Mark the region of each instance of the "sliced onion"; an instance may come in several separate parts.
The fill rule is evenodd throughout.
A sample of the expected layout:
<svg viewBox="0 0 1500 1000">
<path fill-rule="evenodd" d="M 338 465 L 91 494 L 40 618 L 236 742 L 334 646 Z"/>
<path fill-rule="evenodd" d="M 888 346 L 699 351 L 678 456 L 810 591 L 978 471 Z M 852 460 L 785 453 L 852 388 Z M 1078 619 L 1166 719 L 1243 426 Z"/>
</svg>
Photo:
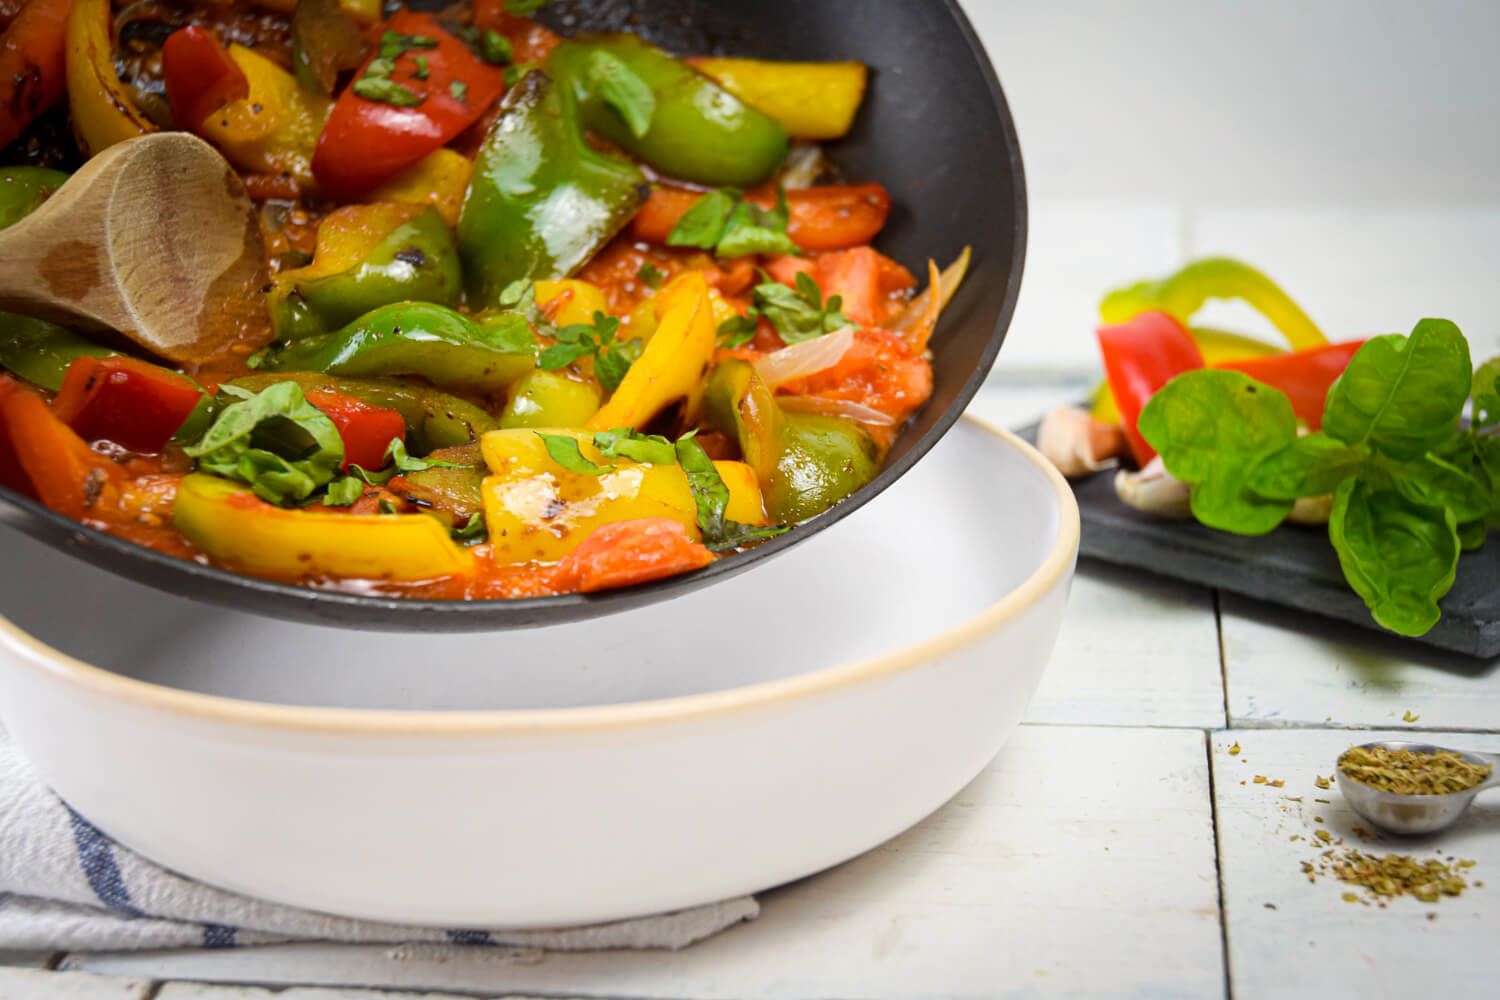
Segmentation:
<svg viewBox="0 0 1500 1000">
<path fill-rule="evenodd" d="M 827 163 L 821 146 L 814 144 L 799 144 L 792 145 L 787 157 L 780 180 L 781 185 L 787 190 L 803 189 L 811 187 L 826 173 Z"/>
<path fill-rule="evenodd" d="M 784 411 L 807 413 L 846 418 L 866 425 L 879 427 L 894 426 L 896 422 L 891 415 L 863 404 L 851 401 L 813 396 L 783 396 L 776 399 Z"/>
<path fill-rule="evenodd" d="M 762 380 L 772 389 L 786 382 L 820 372 L 837 364 L 855 343 L 854 327 L 847 326 L 835 332 L 811 339 L 767 354 L 755 362 L 756 369 Z"/>
<path fill-rule="evenodd" d="M 899 333 L 916 352 L 924 351 L 942 311 L 948 305 L 964 278 L 971 259 L 971 248 L 966 246 L 957 259 L 938 275 L 934 262 L 929 261 L 929 286 L 909 303 L 907 309 L 888 327 L 894 332 Z"/>
</svg>

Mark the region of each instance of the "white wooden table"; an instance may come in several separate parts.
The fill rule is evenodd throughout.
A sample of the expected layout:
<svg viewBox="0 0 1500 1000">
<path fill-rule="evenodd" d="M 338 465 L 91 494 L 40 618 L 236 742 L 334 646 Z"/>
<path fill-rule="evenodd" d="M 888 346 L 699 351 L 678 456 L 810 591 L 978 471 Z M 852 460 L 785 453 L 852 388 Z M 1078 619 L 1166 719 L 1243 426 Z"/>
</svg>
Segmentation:
<svg viewBox="0 0 1500 1000">
<path fill-rule="evenodd" d="M 550 954 L 499 948 L 283 946 L 259 949 L 132 954 L 31 954 L 0 958 L 0 1000 L 71 998 L 126 1000 L 326 1000 L 420 995 L 660 998 L 866 998 L 1034 996 L 1493 997 L 1500 988 L 1500 802 L 1484 800 L 1440 846 L 1477 862 L 1472 878 L 1492 883 L 1431 907 L 1404 898 L 1383 909 L 1347 903 L 1337 882 L 1308 883 L 1300 870 L 1315 829 L 1351 838 L 1354 824 L 1336 792 L 1315 787 L 1344 746 L 1391 730 L 1483 749 L 1500 749 L 1500 666 L 1414 650 L 1363 631 L 1124 571 L 1085 565 L 1075 584 L 1067 622 L 1027 722 L 985 772 L 937 814 L 896 840 L 833 871 L 763 894 L 761 917 L 680 953 Z M 1336 337 L 1406 328 L 1420 315 L 1448 314 L 1463 324 L 1481 358 L 1500 350 L 1500 209 L 1283 212 L 1044 200 L 1033 205 L 1031 247 L 1020 309 L 996 375 L 973 410 L 1013 427 L 1084 391 L 1096 366 L 1091 334 L 1097 295 L 1112 284 L 1163 273 L 1191 255 L 1232 252 L 1267 266 Z M 1216 321 L 1254 328 L 1250 317 L 1229 309 Z"/>
</svg>

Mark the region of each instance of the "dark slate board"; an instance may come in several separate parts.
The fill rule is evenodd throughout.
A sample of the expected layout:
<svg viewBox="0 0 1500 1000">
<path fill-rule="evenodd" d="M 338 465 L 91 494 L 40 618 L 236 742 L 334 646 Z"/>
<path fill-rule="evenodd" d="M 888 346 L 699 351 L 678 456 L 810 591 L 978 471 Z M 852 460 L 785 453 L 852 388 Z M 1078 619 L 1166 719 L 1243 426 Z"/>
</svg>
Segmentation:
<svg viewBox="0 0 1500 1000">
<path fill-rule="evenodd" d="M 1134 510 L 1119 500 L 1113 488 L 1113 469 L 1072 482 L 1082 518 L 1081 556 L 1215 588 L 1358 625 L 1397 638 L 1374 623 L 1362 601 L 1348 588 L 1325 529 L 1287 524 L 1264 537 L 1243 537 L 1209 529 L 1195 522 L 1165 521 Z M 1438 624 L 1417 642 L 1486 659 L 1500 656 L 1500 541 L 1493 540 L 1482 549 L 1461 556 L 1455 584 L 1441 604 L 1443 615 Z M 1036 424 L 1017 432 L 1034 444 Z"/>
</svg>

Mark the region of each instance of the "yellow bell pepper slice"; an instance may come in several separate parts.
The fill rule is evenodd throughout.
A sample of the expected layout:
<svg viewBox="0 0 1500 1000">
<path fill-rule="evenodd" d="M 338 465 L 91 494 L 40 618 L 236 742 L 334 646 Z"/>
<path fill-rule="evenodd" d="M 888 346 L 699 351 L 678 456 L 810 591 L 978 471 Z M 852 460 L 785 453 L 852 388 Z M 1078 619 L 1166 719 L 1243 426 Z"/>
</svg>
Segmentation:
<svg viewBox="0 0 1500 1000">
<path fill-rule="evenodd" d="M 793 139 L 825 140 L 843 137 L 850 130 L 866 89 L 868 73 L 866 66 L 858 62 L 782 62 L 737 58 L 702 57 L 689 60 L 691 64 L 748 104 L 778 121 Z"/>
<path fill-rule="evenodd" d="M 481 438 L 483 455 L 491 474 L 482 484 L 485 513 L 493 559 L 501 563 L 554 562 L 563 559 L 599 526 L 619 521 L 667 517 L 684 525 L 695 540 L 700 539 L 696 507 L 685 473 L 676 465 L 658 465 L 604 458 L 593 445 L 593 433 L 573 428 L 543 431 L 576 439 L 582 455 L 599 466 L 613 465 L 615 470 L 596 476 L 568 471 L 552 459 L 538 433 L 528 429 L 490 431 Z M 714 462 L 731 495 L 725 517 L 742 523 L 763 525 L 767 521 L 758 480 L 749 466 L 739 462 Z"/>
<path fill-rule="evenodd" d="M 230 45 L 228 54 L 246 76 L 249 88 L 248 97 L 231 102 L 206 118 L 200 128 L 201 134 L 239 168 L 259 172 L 288 174 L 306 185 L 312 182 L 311 160 L 316 143 L 332 104 L 328 98 L 300 87 L 294 76 L 267 58 L 241 45 Z"/>
<path fill-rule="evenodd" d="M 214 559 L 250 573 L 290 579 L 313 575 L 409 582 L 470 575 L 475 571 L 474 555 L 451 539 L 445 525 L 427 514 L 389 515 L 362 515 L 321 512 L 315 509 L 285 509 L 263 502 L 241 484 L 196 472 L 185 477 L 178 487 L 174 508 L 174 526 L 188 539 Z"/>
<path fill-rule="evenodd" d="M 459 152 L 446 148 L 440 148 L 424 157 L 411 167 L 388 180 L 374 191 L 366 200 L 372 202 L 388 202 L 434 206 L 449 227 L 456 227 L 467 189 L 473 163 Z"/>
<path fill-rule="evenodd" d="M 716 345 L 716 327 L 709 286 L 701 273 L 693 271 L 675 277 L 658 294 L 657 314 L 661 320 L 641 354 L 609 400 L 587 424 L 597 430 L 624 427 L 640 429 L 667 406 L 685 398 L 688 413 L 696 412 Z"/>
<path fill-rule="evenodd" d="M 595 312 L 608 313 L 608 303 L 602 290 L 594 284 L 576 279 L 560 279 L 556 280 L 539 280 L 534 283 L 537 306 L 545 307 L 566 292 L 572 292 L 571 296 L 558 310 L 553 319 L 554 325 L 593 324 Z"/>
<path fill-rule="evenodd" d="M 85 155 L 92 156 L 118 142 L 157 130 L 156 126 L 136 105 L 116 72 L 112 41 L 111 0 L 74 0 L 65 29 L 65 73 L 72 125 Z"/>
</svg>

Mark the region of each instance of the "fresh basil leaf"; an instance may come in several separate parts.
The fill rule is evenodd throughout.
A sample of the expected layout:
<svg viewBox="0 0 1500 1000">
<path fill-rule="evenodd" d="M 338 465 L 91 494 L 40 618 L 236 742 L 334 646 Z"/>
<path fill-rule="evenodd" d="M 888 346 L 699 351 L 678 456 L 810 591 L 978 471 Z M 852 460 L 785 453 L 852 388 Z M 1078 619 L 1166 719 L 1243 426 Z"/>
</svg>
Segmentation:
<svg viewBox="0 0 1500 1000">
<path fill-rule="evenodd" d="M 392 438 L 385 453 L 387 460 L 392 463 L 395 471 L 402 474 L 425 471 L 430 469 L 441 468 L 459 469 L 469 467 L 462 464 L 435 459 L 414 457 L 408 454 L 403 440 L 399 438 Z"/>
<path fill-rule="evenodd" d="M 427 57 L 419 56 L 414 59 L 415 67 L 412 72 L 412 76 L 416 79 L 425 80 L 429 79 L 430 73 Z"/>
<path fill-rule="evenodd" d="M 183 449 L 204 471 L 249 484 L 254 494 L 269 502 L 288 506 L 305 500 L 335 477 L 344 459 L 344 447 L 335 425 L 322 411 L 308 403 L 299 384 L 289 381 L 274 384 L 256 395 L 226 384 L 221 394 L 236 401 L 224 406 L 200 440 Z"/>
<path fill-rule="evenodd" d="M 492 28 L 488 28 L 480 32 L 477 39 L 477 45 L 478 53 L 484 61 L 492 65 L 505 65 L 513 62 L 514 55 L 512 46 L 508 39 Z"/>
<path fill-rule="evenodd" d="M 796 278 L 796 288 L 791 288 L 778 282 L 768 281 L 756 286 L 752 294 L 760 315 L 767 319 L 786 344 L 795 344 L 836 331 L 851 324 L 841 311 L 841 296 L 833 296 L 824 304 L 818 285 L 805 273 L 799 272 Z"/>
<path fill-rule="evenodd" d="M 718 325 L 717 332 L 720 347 L 730 349 L 738 348 L 748 343 L 754 338 L 758 324 L 759 311 L 752 307 L 747 315 L 731 317 Z"/>
<path fill-rule="evenodd" d="M 1285 393 L 1229 370 L 1202 369 L 1181 374 L 1155 393 L 1141 413 L 1137 425 L 1142 435 L 1160 454 L 1168 471 L 1191 486 L 1191 509 L 1196 519 L 1209 527 L 1244 535 L 1263 535 L 1278 526 L 1291 510 L 1292 500 L 1259 497 L 1249 487 L 1255 466 L 1296 441 L 1296 416 Z"/>
<path fill-rule="evenodd" d="M 712 541 L 705 541 L 705 546 L 715 553 L 739 548 L 783 534 L 790 530 L 791 525 L 747 525 L 736 522 L 728 521 L 723 535 L 719 539 Z"/>
<path fill-rule="evenodd" d="M 368 100 L 398 107 L 414 107 L 423 103 L 426 97 L 417 94 L 404 86 L 387 77 L 376 77 L 364 76 L 352 83 L 352 89 L 355 94 Z"/>
<path fill-rule="evenodd" d="M 1351 444 L 1366 444 L 1397 459 L 1416 459 L 1454 433 L 1470 389 L 1472 371 L 1467 341 L 1453 323 L 1438 318 L 1418 321 L 1410 336 L 1384 335 L 1370 339 L 1355 355 L 1328 393 L 1323 422 L 1325 433 Z"/>
<path fill-rule="evenodd" d="M 582 344 L 559 343 L 551 346 L 544 350 L 538 357 L 537 367 L 546 370 L 553 371 L 566 368 L 580 358 L 591 353 L 590 347 Z"/>
<path fill-rule="evenodd" d="M 660 287 L 665 278 L 664 273 L 652 263 L 648 261 L 642 264 L 637 273 L 637 279 L 648 287 L 655 289 Z"/>
<path fill-rule="evenodd" d="M 382 56 L 374 59 L 367 65 L 363 75 L 367 78 L 377 78 L 388 77 L 395 71 L 396 65 L 393 58 Z"/>
<path fill-rule="evenodd" d="M 638 339 L 627 339 L 612 344 L 600 350 L 595 361 L 594 373 L 604 388 L 611 393 L 617 389 L 635 361 L 639 359 L 644 350 L 644 342 Z"/>
<path fill-rule="evenodd" d="M 710 250 L 714 249 L 725 232 L 730 216 L 734 209 L 740 193 L 734 188 L 723 188 L 704 195 L 681 217 L 667 237 L 666 245 L 680 247 L 693 247 Z"/>
<path fill-rule="evenodd" d="M 1270 455 L 1256 466 L 1250 476 L 1248 485 L 1253 492 L 1266 499 L 1285 500 L 1325 495 L 1332 492 L 1344 478 L 1359 471 L 1368 459 L 1368 450 L 1361 446 L 1348 445 L 1319 432 L 1296 438 L 1288 447 Z"/>
<path fill-rule="evenodd" d="M 450 534 L 454 539 L 466 543 L 483 541 L 487 539 L 487 525 L 482 512 L 474 512 L 462 526 L 455 527 Z"/>
<path fill-rule="evenodd" d="M 1461 549 L 1466 552 L 1475 551 L 1483 547 L 1488 535 L 1489 527 L 1485 521 L 1480 520 L 1458 524 L 1457 531 Z"/>
<path fill-rule="evenodd" d="M 1453 585 L 1461 547 L 1452 511 L 1415 504 L 1394 490 L 1373 488 L 1361 478 L 1349 478 L 1335 492 L 1328 533 L 1348 583 L 1370 608 L 1373 619 L 1384 627 L 1401 635 L 1419 636 L 1430 630 L 1440 617 L 1438 602 Z"/>
<path fill-rule="evenodd" d="M 357 464 L 351 463 L 348 467 L 348 475 L 370 485 L 383 486 L 396 476 L 398 471 L 393 467 L 376 471 L 367 470 Z"/>
<path fill-rule="evenodd" d="M 1500 356 L 1484 362 L 1475 370 L 1472 382 L 1473 410 L 1472 425 L 1477 428 L 1484 428 L 1500 423 Z"/>
<path fill-rule="evenodd" d="M 656 97 L 653 90 L 640 76 L 618 57 L 606 51 L 597 49 L 589 54 L 584 72 L 591 89 L 602 101 L 616 112 L 637 139 L 643 138 L 650 129 L 656 106 Z"/>
<path fill-rule="evenodd" d="M 592 462 L 582 454 L 577 440 L 570 436 L 536 432 L 538 437 L 542 439 L 549 455 L 556 463 L 568 471 L 583 475 L 598 476 L 614 471 L 615 465 L 600 466 Z"/>
<path fill-rule="evenodd" d="M 779 189 L 779 209 L 768 212 L 742 199 L 735 207 L 728 218 L 724 232 L 715 247 L 716 255 L 723 258 L 733 258 L 757 254 L 778 255 L 801 255 L 800 249 L 786 233 L 786 204 L 784 191 Z"/>
<path fill-rule="evenodd" d="M 674 444 L 664 437 L 644 434 L 627 427 L 598 432 L 592 442 L 606 458 L 622 457 L 636 462 L 664 465 L 677 463 L 677 454 Z"/>
<path fill-rule="evenodd" d="M 322 502 L 325 506 L 334 507 L 347 507 L 352 505 L 363 496 L 365 484 L 352 475 L 333 480 L 328 486 Z"/>
<path fill-rule="evenodd" d="M 529 16 L 549 4 L 552 0 L 504 0 L 503 6 L 507 13 L 517 16 Z"/>
<path fill-rule="evenodd" d="M 506 285 L 499 294 L 496 301 L 498 306 L 523 312 L 535 305 L 535 287 L 533 282 L 527 279 L 517 279 Z"/>
<path fill-rule="evenodd" d="M 1403 496 L 1417 505 L 1448 508 L 1460 523 L 1484 518 L 1491 508 L 1492 500 L 1489 482 L 1430 452 L 1419 460 L 1392 466 L 1390 473 L 1394 487 Z"/>
</svg>

